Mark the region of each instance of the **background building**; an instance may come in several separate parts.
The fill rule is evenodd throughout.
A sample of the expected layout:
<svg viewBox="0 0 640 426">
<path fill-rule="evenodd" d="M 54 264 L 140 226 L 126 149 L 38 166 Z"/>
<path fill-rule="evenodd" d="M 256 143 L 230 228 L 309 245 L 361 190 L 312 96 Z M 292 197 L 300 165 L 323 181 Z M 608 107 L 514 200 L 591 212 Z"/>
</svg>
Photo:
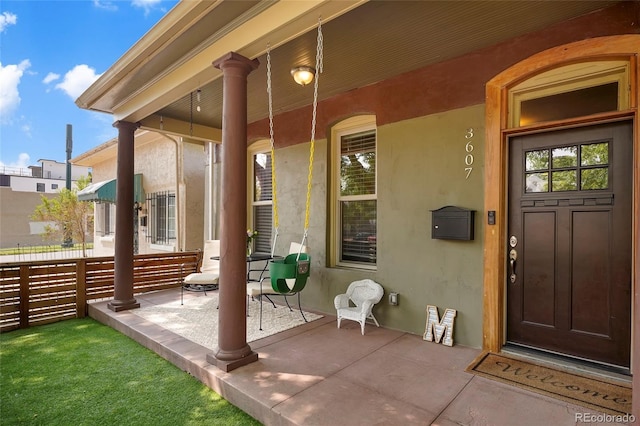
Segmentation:
<svg viewBox="0 0 640 426">
<path fill-rule="evenodd" d="M 41 237 L 46 223 L 30 220 L 35 209 L 41 202 L 41 197 L 54 198 L 59 190 L 66 187 L 66 163 L 62 163 L 52 160 L 41 159 L 37 165 L 26 168 L 0 168 L 0 248 L 10 248 L 19 246 L 31 246 L 46 243 Z M 91 173 L 91 167 L 72 165 L 71 169 L 72 173 L 71 178 L 73 188 L 78 179 Z"/>
<path fill-rule="evenodd" d="M 134 223 L 134 246 L 136 254 L 197 249 L 202 247 L 204 239 L 204 181 L 206 161 L 205 144 L 179 137 L 173 137 L 150 131 L 137 131 L 135 137 L 135 206 L 131 216 Z M 93 168 L 93 183 L 78 194 L 81 200 L 95 202 L 94 217 L 94 256 L 114 255 L 114 243 L 117 231 L 115 221 L 117 207 L 116 198 L 117 139 L 113 139 L 72 159 L 73 164 Z"/>
</svg>

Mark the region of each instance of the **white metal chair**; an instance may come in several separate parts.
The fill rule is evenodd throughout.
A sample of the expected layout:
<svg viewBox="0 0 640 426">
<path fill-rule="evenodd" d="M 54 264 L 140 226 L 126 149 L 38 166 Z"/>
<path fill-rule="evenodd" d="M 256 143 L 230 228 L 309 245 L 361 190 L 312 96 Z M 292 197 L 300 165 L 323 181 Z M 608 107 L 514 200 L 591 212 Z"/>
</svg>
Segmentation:
<svg viewBox="0 0 640 426">
<path fill-rule="evenodd" d="M 369 279 L 362 279 L 364 280 L 355 281 L 350 284 L 345 294 L 340 294 L 335 297 L 334 304 L 337 311 L 337 326 L 339 329 L 342 319 L 352 320 L 360 323 L 362 336 L 364 335 L 365 323 L 367 319 L 372 319 L 379 328 L 379 324 L 372 312 L 374 305 L 378 303 L 382 298 L 384 291 L 381 285 Z"/>
<path fill-rule="evenodd" d="M 181 305 L 183 301 L 183 290 L 202 291 L 206 294 L 207 290 L 214 290 L 218 288 L 219 280 L 219 260 L 211 259 L 215 257 L 219 258 L 220 254 L 220 240 L 206 240 L 204 246 L 202 264 L 199 272 L 188 274 L 183 280 L 181 292 Z"/>
</svg>

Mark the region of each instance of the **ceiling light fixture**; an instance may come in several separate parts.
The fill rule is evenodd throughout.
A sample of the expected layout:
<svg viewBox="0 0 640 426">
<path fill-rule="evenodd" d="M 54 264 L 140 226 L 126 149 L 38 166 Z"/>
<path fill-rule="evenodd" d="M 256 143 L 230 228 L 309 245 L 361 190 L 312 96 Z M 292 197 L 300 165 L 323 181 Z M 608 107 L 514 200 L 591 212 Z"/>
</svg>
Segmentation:
<svg viewBox="0 0 640 426">
<path fill-rule="evenodd" d="M 313 81 L 315 73 L 315 69 L 307 66 L 299 66 L 291 69 L 291 74 L 296 82 L 297 83 L 303 86 L 307 85 Z"/>
</svg>

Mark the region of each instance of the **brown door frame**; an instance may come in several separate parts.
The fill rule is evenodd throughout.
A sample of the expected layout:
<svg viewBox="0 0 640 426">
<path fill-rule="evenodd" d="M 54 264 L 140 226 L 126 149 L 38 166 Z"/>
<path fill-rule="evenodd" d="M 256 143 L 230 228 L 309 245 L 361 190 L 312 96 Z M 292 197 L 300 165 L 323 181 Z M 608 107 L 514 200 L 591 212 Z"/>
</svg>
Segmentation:
<svg viewBox="0 0 640 426">
<path fill-rule="evenodd" d="M 640 56 L 640 35 L 630 34 L 589 39 L 552 48 L 524 60 L 501 73 L 486 84 L 485 187 L 485 215 L 490 211 L 495 211 L 495 225 L 485 225 L 484 229 L 483 308 L 483 350 L 499 352 L 504 344 L 505 334 L 506 233 L 507 221 L 507 162 L 508 106 L 507 91 L 516 84 L 542 71 L 576 62 L 607 58 L 626 59 L 630 60 L 630 77 L 631 89 L 629 110 L 613 115 L 609 118 L 632 118 L 634 122 L 633 150 L 633 217 L 632 232 L 633 236 L 632 273 L 632 318 L 640 317 L 640 222 L 640 119 L 638 109 L 640 100 L 638 60 Z M 631 371 L 633 375 L 633 414 L 640 419 L 640 326 L 634 326 L 632 332 L 632 347 Z"/>
</svg>

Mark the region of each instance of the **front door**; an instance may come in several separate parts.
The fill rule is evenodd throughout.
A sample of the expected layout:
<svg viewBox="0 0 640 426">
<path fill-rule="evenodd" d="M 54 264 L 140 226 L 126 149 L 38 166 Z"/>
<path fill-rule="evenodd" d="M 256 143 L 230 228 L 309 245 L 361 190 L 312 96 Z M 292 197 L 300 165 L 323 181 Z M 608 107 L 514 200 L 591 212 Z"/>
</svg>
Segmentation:
<svg viewBox="0 0 640 426">
<path fill-rule="evenodd" d="M 509 216 L 507 248 L 507 342 L 602 363 L 626 367 L 630 365 L 632 214 L 632 126 L 630 122 L 618 122 L 514 137 L 509 140 Z"/>
</svg>

